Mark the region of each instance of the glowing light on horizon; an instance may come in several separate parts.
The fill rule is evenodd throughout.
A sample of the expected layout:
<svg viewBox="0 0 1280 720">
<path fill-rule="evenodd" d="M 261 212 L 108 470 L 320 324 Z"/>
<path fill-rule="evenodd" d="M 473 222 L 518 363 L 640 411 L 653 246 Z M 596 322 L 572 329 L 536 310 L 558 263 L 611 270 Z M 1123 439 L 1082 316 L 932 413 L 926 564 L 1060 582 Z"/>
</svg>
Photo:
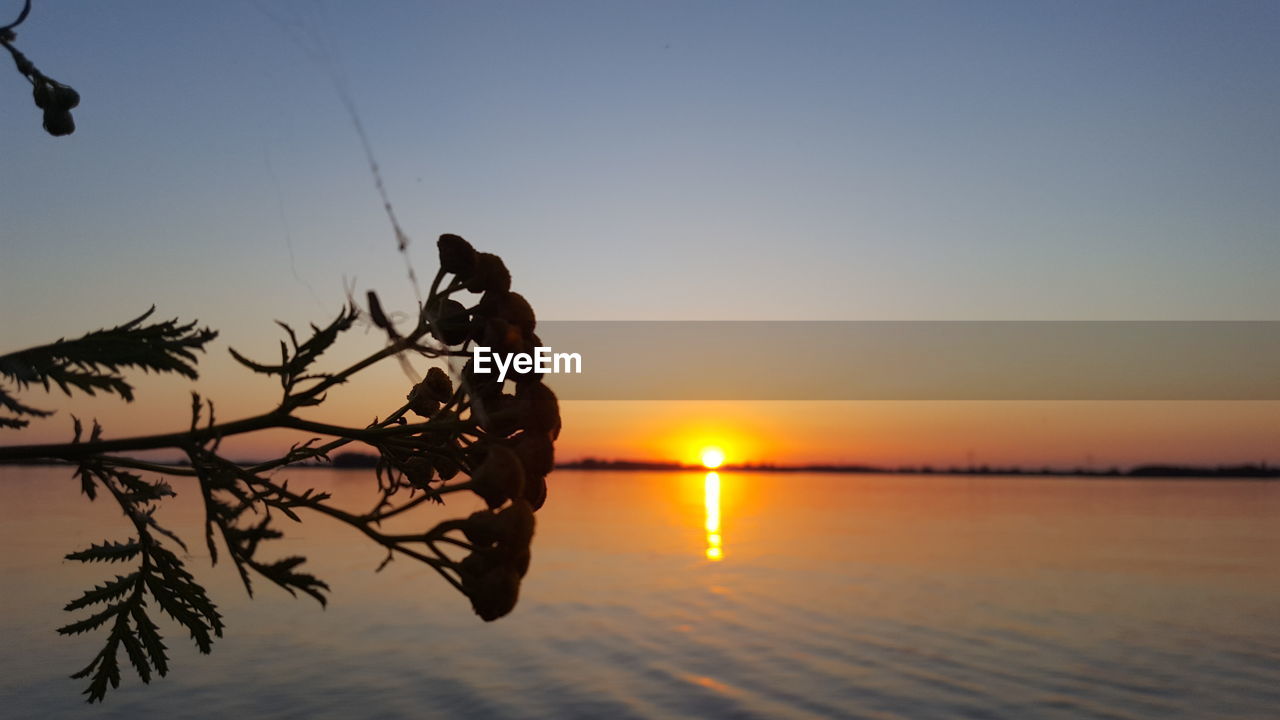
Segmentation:
<svg viewBox="0 0 1280 720">
<path fill-rule="evenodd" d="M 725 457 L 723 450 L 715 446 L 711 446 L 703 449 L 701 453 L 701 463 L 708 469 L 714 469 L 723 464 Z"/>
<path fill-rule="evenodd" d="M 720 478 L 717 472 L 708 472 L 705 479 L 704 484 L 705 523 L 706 535 L 706 558 L 715 562 L 723 559 L 723 543 L 721 531 L 720 496 Z"/>
</svg>

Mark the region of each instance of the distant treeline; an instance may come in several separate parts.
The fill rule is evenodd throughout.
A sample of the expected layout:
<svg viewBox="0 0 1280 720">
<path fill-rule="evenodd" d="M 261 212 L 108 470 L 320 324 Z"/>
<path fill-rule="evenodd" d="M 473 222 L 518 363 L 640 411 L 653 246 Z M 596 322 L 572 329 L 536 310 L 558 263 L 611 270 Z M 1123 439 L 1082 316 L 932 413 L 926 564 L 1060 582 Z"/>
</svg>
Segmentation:
<svg viewBox="0 0 1280 720">
<path fill-rule="evenodd" d="M 1069 468 L 979 465 L 936 467 L 930 465 L 887 467 L 853 464 L 826 464 L 780 465 L 765 463 L 746 463 L 742 464 L 727 464 L 716 470 L 735 470 L 759 472 L 796 472 L 910 474 L 979 475 L 1070 476 L 1116 477 L 1205 477 L 1228 478 L 1280 478 L 1280 467 L 1269 466 L 1265 463 L 1255 464 L 1204 466 L 1157 464 L 1138 465 L 1128 469 L 1113 467 L 1105 469 L 1077 467 Z M 585 459 L 557 464 L 557 468 L 622 471 L 645 470 L 705 470 L 700 466 L 674 462 L 622 460 Z"/>
<path fill-rule="evenodd" d="M 332 457 L 332 466 L 338 468 L 374 468 L 379 460 L 379 456 L 373 454 L 354 452 L 343 452 Z"/>
</svg>

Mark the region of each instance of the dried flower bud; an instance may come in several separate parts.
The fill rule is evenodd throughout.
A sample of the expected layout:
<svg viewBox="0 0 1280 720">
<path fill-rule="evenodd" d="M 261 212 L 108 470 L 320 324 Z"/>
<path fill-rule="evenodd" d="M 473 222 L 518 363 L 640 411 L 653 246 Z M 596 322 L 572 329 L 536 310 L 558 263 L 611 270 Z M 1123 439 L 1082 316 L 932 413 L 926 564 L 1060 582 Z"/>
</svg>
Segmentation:
<svg viewBox="0 0 1280 720">
<path fill-rule="evenodd" d="M 524 484 L 524 471 L 520 460 L 510 448 L 498 445 L 492 445 L 488 447 L 483 461 L 472 476 L 472 490 L 492 508 L 500 507 L 508 499 L 521 496 Z"/>
<path fill-rule="evenodd" d="M 510 354 L 524 352 L 525 345 L 523 336 L 520 328 L 499 318 L 490 318 L 486 323 L 482 341 L 483 345 L 490 348 L 495 353 Z"/>
<path fill-rule="evenodd" d="M 54 82 L 52 89 L 52 102 L 50 107 L 65 110 L 71 110 L 78 106 L 80 99 L 79 93 L 69 86 Z"/>
<path fill-rule="evenodd" d="M 462 575 L 463 589 L 471 601 L 474 611 L 486 622 L 495 620 L 508 614 L 517 604 L 521 577 L 514 568 L 500 565 L 492 568 L 482 574 L 476 575 L 467 573 Z"/>
<path fill-rule="evenodd" d="M 70 112 L 65 110 L 59 111 L 51 109 L 46 109 L 44 113 L 43 124 L 44 129 L 51 135 L 56 136 L 64 136 L 73 133 L 75 129 L 75 125 L 74 120 Z"/>
<path fill-rule="evenodd" d="M 445 345 L 454 346 L 459 345 L 466 341 L 470 331 L 471 321 L 465 307 L 460 303 L 452 299 L 438 298 L 427 306 L 428 319 L 435 337 Z"/>
<path fill-rule="evenodd" d="M 505 567 L 515 572 L 519 577 L 523 578 L 527 573 L 531 560 L 531 550 L 527 545 L 514 551 L 504 556 L 504 563 Z"/>
<path fill-rule="evenodd" d="M 473 411 L 476 405 L 486 408 L 494 402 L 493 398 L 502 393 L 502 387 L 497 381 L 497 375 L 493 373 L 475 373 L 474 368 L 474 360 L 468 360 L 460 374 L 464 389 L 471 395 Z"/>
<path fill-rule="evenodd" d="M 476 548 L 458 563 L 458 570 L 464 579 L 469 576 L 475 578 L 482 576 L 500 564 L 498 553 L 489 548 Z"/>
<path fill-rule="evenodd" d="M 439 455 L 432 458 L 433 464 L 440 479 L 446 481 L 455 477 L 461 469 L 459 464 L 453 459 L 447 456 Z"/>
<path fill-rule="evenodd" d="M 525 298 L 518 293 L 502 290 L 490 290 L 484 294 L 475 309 L 476 315 L 502 319 L 522 330 L 526 336 L 532 333 L 536 326 L 536 319 L 533 309 Z"/>
<path fill-rule="evenodd" d="M 52 86 L 44 82 L 36 82 L 33 86 L 33 98 L 36 106 L 41 109 L 44 110 L 54 106 L 54 91 Z"/>
<path fill-rule="evenodd" d="M 510 290 L 511 276 L 501 258 L 494 254 L 481 252 L 476 254 L 475 266 L 471 274 L 466 277 L 466 289 L 471 292 L 482 293 L 493 291 L 504 292 Z"/>
<path fill-rule="evenodd" d="M 508 292 L 503 297 L 498 306 L 497 316 L 522 329 L 526 335 L 534 331 L 536 324 L 536 318 L 532 307 L 523 296 L 515 292 Z"/>
<path fill-rule="evenodd" d="M 476 261 L 476 252 L 470 243 L 458 235 L 450 234 L 442 234 L 437 241 L 441 269 L 446 272 L 453 273 L 461 277 L 466 277 L 473 272 Z"/>
<path fill-rule="evenodd" d="M 546 477 L 554 468 L 554 446 L 549 433 L 525 431 L 516 437 L 514 450 L 525 472 L 525 481 L 522 495 L 529 503 L 534 511 L 540 509 L 547 499 Z"/>
<path fill-rule="evenodd" d="M 410 409 L 417 414 L 428 419 L 440 409 L 440 401 L 435 398 L 433 393 L 424 380 L 413 387 L 407 397 Z"/>
<path fill-rule="evenodd" d="M 521 549 L 528 549 L 531 544 L 535 527 L 535 519 L 531 505 L 522 498 L 515 498 L 511 504 L 496 514 L 500 535 L 500 546 L 511 553 Z"/>
<path fill-rule="evenodd" d="M 514 446 L 514 451 L 527 475 L 532 476 L 539 476 L 549 474 L 554 468 L 554 444 L 549 433 L 525 431 L 519 435 Z"/>
<path fill-rule="evenodd" d="M 445 371 L 439 367 L 434 366 L 429 369 L 425 378 L 422 383 L 431 396 L 441 402 L 446 402 L 451 399 L 453 392 L 453 385 L 451 380 Z"/>
<path fill-rule="evenodd" d="M 545 475 L 536 475 L 534 476 L 526 476 L 526 480 L 524 492 L 524 497 L 534 511 L 538 510 L 544 505 L 547 498 L 547 484 Z"/>
<path fill-rule="evenodd" d="M 477 409 L 481 422 L 482 427 L 491 435 L 499 437 L 506 437 L 520 429 L 516 397 L 501 392 L 473 398 L 473 407 Z"/>
<path fill-rule="evenodd" d="M 409 458 L 402 464 L 401 468 L 411 486 L 421 489 L 426 488 L 431 482 L 433 475 L 433 467 L 431 461 L 425 456 L 417 455 Z"/>
<path fill-rule="evenodd" d="M 521 498 L 516 498 L 510 505 L 500 511 L 486 510 L 477 511 L 458 524 L 467 540 L 477 547 L 486 548 L 497 546 L 500 554 L 515 555 L 522 549 L 528 549 L 533 539 L 535 521 L 532 509 L 528 502 Z"/>
<path fill-rule="evenodd" d="M 498 518 L 498 514 L 490 510 L 481 510 L 471 514 L 466 520 L 461 522 L 461 530 L 469 542 L 478 547 L 489 547 L 499 542 L 502 535 L 501 523 Z"/>
<path fill-rule="evenodd" d="M 517 391 L 517 398 L 520 402 L 522 427 L 535 432 L 548 433 L 553 440 L 558 437 L 561 426 L 561 421 L 556 394 L 543 383 L 520 384 Z"/>
</svg>

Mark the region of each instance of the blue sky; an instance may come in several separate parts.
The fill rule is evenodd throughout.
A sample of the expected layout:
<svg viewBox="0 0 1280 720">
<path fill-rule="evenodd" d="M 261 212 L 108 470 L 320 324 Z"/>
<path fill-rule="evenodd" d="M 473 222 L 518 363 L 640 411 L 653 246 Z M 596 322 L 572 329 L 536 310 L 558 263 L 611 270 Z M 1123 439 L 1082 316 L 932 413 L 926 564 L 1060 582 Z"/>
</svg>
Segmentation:
<svg viewBox="0 0 1280 720">
<path fill-rule="evenodd" d="M 330 79 L 338 76 L 358 109 L 422 268 L 431 267 L 430 242 L 438 232 L 455 231 L 506 256 L 520 285 L 548 318 L 597 318 L 1274 318 L 1280 262 L 1280 48 L 1280 7 L 1272 3 L 386 3 L 38 3 L 19 44 L 48 73 L 78 87 L 84 96 L 76 136 L 44 137 L 20 75 L 0 75 L 0 136 L 7 168 L 2 196 L 6 293 L 40 298 L 54 317 L 92 297 L 105 319 L 159 297 L 254 308 L 269 301 L 301 316 L 340 300 L 344 275 L 366 286 L 403 290 L 402 273 L 353 129 Z M 148 281 L 123 288 L 111 271 L 131 268 Z"/>
<path fill-rule="evenodd" d="M 75 136 L 44 136 L 25 81 L 11 69 L 0 73 L 0 296 L 5 345 L 21 345 L 120 321 L 157 302 L 163 315 L 202 318 L 238 347 L 271 347 L 274 317 L 300 323 L 324 319 L 343 301 L 345 284 L 380 290 L 388 306 L 410 307 L 413 297 L 338 86 L 348 92 L 377 156 L 421 274 L 434 268 L 434 236 L 454 231 L 503 256 L 542 318 L 564 319 L 1278 319 L 1280 249 L 1280 6 L 1273 2 L 581 2 L 225 2 L 212 3 L 38 2 L 17 43 L 46 73 L 82 92 Z"/>
</svg>

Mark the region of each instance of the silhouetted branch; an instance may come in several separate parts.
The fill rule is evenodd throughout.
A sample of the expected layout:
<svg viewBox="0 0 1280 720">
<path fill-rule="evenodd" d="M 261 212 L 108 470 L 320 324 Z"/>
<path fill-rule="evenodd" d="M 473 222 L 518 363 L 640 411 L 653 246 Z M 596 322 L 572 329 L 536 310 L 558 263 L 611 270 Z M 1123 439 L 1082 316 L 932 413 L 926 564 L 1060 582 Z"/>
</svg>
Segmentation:
<svg viewBox="0 0 1280 720">
<path fill-rule="evenodd" d="M 16 39 L 15 29 L 27 19 L 31 9 L 31 0 L 25 0 L 22 10 L 14 21 L 0 29 L 0 43 L 10 54 L 18 71 L 32 83 L 34 103 L 43 111 L 43 126 L 48 133 L 55 136 L 72 134 L 76 128 L 70 111 L 79 105 L 80 98 L 79 93 L 69 86 L 58 82 L 45 75 L 23 54 L 13 44 Z"/>
<path fill-rule="evenodd" d="M 143 682 L 168 672 L 166 648 L 149 610 L 157 607 L 188 631 L 200 652 L 209 652 L 224 626 L 214 604 L 168 545 L 187 550 L 179 536 L 160 524 L 155 511 L 177 491 L 166 479 L 146 480 L 139 472 L 193 481 L 204 505 L 203 534 L 212 562 L 229 557 L 250 595 L 258 577 L 294 595 L 305 594 L 324 604 L 329 585 L 303 569 L 302 556 L 263 557 L 263 549 L 282 536 L 277 514 L 297 523 L 310 511 L 344 523 L 387 550 L 387 559 L 400 555 L 424 563 L 470 599 L 474 610 L 487 622 L 511 611 L 529 563 L 534 511 L 544 503 L 559 419 L 554 396 L 536 373 L 516 373 L 516 395 L 507 394 L 496 380 L 464 368 L 456 381 L 436 366 L 407 393 L 407 401 L 382 419 L 357 427 L 310 420 L 295 413 L 323 403 L 329 390 L 382 360 L 412 355 L 425 357 L 470 356 L 473 343 L 501 343 L 506 350 L 536 347 L 532 312 L 520 296 L 509 292 L 510 277 L 498 256 L 476 252 L 457 235 L 440 238 L 441 268 L 412 328 L 396 329 L 371 292 L 368 301 L 374 323 L 386 333 L 387 346 L 336 372 L 319 368 L 324 355 L 362 314 L 350 303 L 327 326 L 313 326 L 305 339 L 284 323 L 279 363 L 259 362 L 233 350 L 231 355 L 250 371 L 278 377 L 283 391 L 277 405 L 256 416 L 217 423 L 213 403 L 193 393 L 189 420 L 181 431 L 105 440 L 96 421 L 86 437 L 77 418 L 71 442 L 0 447 L 0 464 L 53 459 L 74 463 L 83 493 L 92 501 L 104 489 L 134 526 L 129 539 L 95 545 L 66 557 L 81 562 L 136 563 L 136 568 L 90 588 L 66 606 L 67 611 L 92 613 L 59 629 L 64 634 L 106 631 L 103 649 L 74 677 L 90 679 L 86 694 L 93 703 L 119 684 L 121 649 Z M 119 326 L 0 357 L 0 375 L 21 391 L 38 384 L 46 390 L 108 392 L 132 401 L 133 388 L 120 373 L 131 368 L 196 378 L 197 355 L 217 333 L 174 321 L 145 324 L 152 311 Z M 328 493 L 292 488 L 265 473 L 302 462 L 327 462 L 329 453 L 351 442 L 362 442 L 380 453 L 374 474 L 379 499 L 371 511 L 359 514 L 333 505 Z M 295 445 L 277 459 L 244 467 L 218 454 L 221 439 L 276 428 L 293 429 L 335 438 L 323 444 L 317 438 Z M 463 490 L 483 497 L 489 509 L 440 523 L 424 533 L 388 534 L 379 524 Z M 26 405 L 7 389 L 0 394 L 0 407 L 17 417 L 0 419 L 14 425 L 50 414 Z M 131 453 L 161 449 L 180 450 L 191 464 L 180 466 L 132 457 Z M 482 296 L 469 309 L 450 296 L 465 290 Z M 408 423 L 411 411 L 423 420 Z M 454 279 L 440 288 L 446 273 Z"/>
</svg>

